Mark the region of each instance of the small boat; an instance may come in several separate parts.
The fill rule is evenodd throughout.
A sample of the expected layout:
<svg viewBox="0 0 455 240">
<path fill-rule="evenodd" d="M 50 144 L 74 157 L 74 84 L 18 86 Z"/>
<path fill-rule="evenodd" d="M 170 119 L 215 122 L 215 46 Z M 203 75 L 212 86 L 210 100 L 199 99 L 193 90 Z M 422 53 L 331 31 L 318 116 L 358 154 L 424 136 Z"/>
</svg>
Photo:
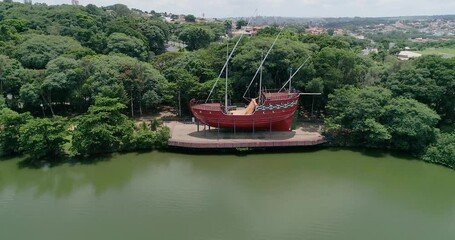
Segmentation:
<svg viewBox="0 0 455 240">
<path fill-rule="evenodd" d="M 223 128 L 251 130 L 290 131 L 296 111 L 301 93 L 291 88 L 291 80 L 304 65 L 309 58 L 307 59 L 289 79 L 280 90 L 273 91 L 269 91 L 262 89 L 262 73 L 263 65 L 281 33 L 281 30 L 264 58 L 263 56 L 260 66 L 257 71 L 243 97 L 250 102 L 243 108 L 228 106 L 228 81 L 228 64 L 231 57 L 243 35 L 239 38 L 230 55 L 227 50 L 227 60 L 218 78 L 218 81 L 225 69 L 226 74 L 225 99 L 224 103 L 207 103 L 216 85 L 216 82 L 209 96 L 205 102 L 199 104 L 194 98 L 190 102 L 190 108 L 194 117 L 202 124 L 217 128 Z M 247 93 L 258 73 L 260 73 L 258 97 L 250 99 L 246 98 Z M 290 88 L 285 89 L 288 83 Z"/>
</svg>

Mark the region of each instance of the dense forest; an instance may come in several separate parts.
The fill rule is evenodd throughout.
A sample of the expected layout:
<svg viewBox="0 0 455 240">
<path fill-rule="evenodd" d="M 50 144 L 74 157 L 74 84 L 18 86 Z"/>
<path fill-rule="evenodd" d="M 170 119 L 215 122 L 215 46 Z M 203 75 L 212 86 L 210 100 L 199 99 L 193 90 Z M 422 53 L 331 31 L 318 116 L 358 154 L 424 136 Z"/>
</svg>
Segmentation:
<svg viewBox="0 0 455 240">
<path fill-rule="evenodd" d="M 136 125 L 132 118 L 154 113 L 164 106 L 178 106 L 180 101 L 183 115 L 189 115 L 187 104 L 191 98 L 205 99 L 225 62 L 227 47 L 232 47 L 239 37 L 229 38 L 232 26 L 230 20 L 223 23 L 199 23 L 193 18 L 182 24 L 166 23 L 156 14 L 133 10 L 121 4 L 101 8 L 94 5 L 82 6 L 6 3 L 0 4 L 0 105 L 0 145 L 4 154 L 28 154 L 32 160 L 57 159 L 62 156 L 78 156 L 83 157 L 110 152 L 154 149 L 166 145 L 168 130 L 157 120 Z M 284 30 L 264 66 L 264 83 L 268 89 L 280 87 L 288 78 L 291 70 L 296 69 L 310 56 L 309 61 L 294 79 L 293 86 L 303 92 L 321 92 L 322 96 L 316 100 L 315 114 L 325 120 L 325 134 L 332 144 L 339 146 L 354 146 L 400 150 L 408 152 L 424 160 L 455 167 L 455 136 L 454 131 L 455 107 L 455 59 L 446 59 L 436 56 L 428 56 L 408 61 L 399 61 L 394 55 L 396 51 L 380 44 L 379 53 L 363 56 L 361 50 L 371 45 L 371 41 L 359 40 L 348 36 L 310 35 L 293 26 Z M 267 50 L 280 30 L 272 26 L 258 32 L 257 36 L 243 38 L 230 63 L 229 82 L 229 98 L 231 102 L 240 102 L 244 92 L 260 63 L 261 57 Z M 186 49 L 168 52 L 165 47 L 168 41 L 183 42 Z M 225 89 L 219 85 L 212 100 L 220 100 Z M 302 97 L 301 106 L 309 109 L 311 101 Z"/>
</svg>

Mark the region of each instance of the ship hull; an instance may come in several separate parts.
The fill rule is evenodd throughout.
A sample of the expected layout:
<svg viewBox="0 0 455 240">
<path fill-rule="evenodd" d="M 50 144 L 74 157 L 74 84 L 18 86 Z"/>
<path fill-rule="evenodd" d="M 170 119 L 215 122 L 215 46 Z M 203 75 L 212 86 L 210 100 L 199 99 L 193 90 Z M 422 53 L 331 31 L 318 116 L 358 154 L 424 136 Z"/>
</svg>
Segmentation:
<svg viewBox="0 0 455 240">
<path fill-rule="evenodd" d="M 203 124 L 217 128 L 223 128 L 245 130 L 260 130 L 283 131 L 290 131 L 291 127 L 298 104 L 299 93 L 289 94 L 277 93 L 275 94 L 268 94 L 264 96 L 266 100 L 261 104 L 256 107 L 254 113 L 247 115 L 234 115 L 225 112 L 221 104 L 196 104 L 194 98 L 190 103 L 191 110 L 195 118 Z"/>
</svg>

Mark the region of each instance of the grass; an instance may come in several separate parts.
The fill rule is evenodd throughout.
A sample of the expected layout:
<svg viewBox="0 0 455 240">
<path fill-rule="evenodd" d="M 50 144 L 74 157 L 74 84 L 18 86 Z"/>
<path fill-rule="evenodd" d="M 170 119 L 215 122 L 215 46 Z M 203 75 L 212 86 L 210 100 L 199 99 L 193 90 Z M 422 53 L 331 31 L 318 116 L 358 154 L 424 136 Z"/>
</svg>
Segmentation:
<svg viewBox="0 0 455 240">
<path fill-rule="evenodd" d="M 428 48 L 426 49 L 421 51 L 417 51 L 417 53 L 419 53 L 423 55 L 441 55 L 444 57 L 450 58 L 455 57 L 455 48 Z"/>
</svg>

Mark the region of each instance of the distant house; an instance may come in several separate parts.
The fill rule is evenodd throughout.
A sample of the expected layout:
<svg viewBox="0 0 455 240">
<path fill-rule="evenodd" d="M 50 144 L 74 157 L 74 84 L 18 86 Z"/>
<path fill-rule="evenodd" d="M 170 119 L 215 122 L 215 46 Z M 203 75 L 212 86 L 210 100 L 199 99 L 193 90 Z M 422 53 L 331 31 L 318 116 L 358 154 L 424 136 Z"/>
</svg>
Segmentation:
<svg viewBox="0 0 455 240">
<path fill-rule="evenodd" d="M 364 56 L 374 53 L 378 54 L 377 53 L 379 52 L 377 48 L 366 48 L 362 50 L 362 55 L 364 55 Z"/>
<path fill-rule="evenodd" d="M 366 37 L 362 35 L 358 35 L 356 34 L 352 33 L 349 35 L 355 38 L 360 40 L 364 40 L 365 38 Z"/>
<path fill-rule="evenodd" d="M 398 59 L 403 60 L 408 60 L 412 58 L 417 58 L 422 56 L 422 54 L 417 53 L 409 51 L 402 51 L 397 55 Z"/>
<path fill-rule="evenodd" d="M 265 28 L 261 26 L 250 27 L 252 26 L 244 26 L 240 29 L 232 32 L 232 35 L 237 36 L 244 34 L 244 35 L 251 36 L 255 36 L 259 30 L 261 30 Z"/>
<path fill-rule="evenodd" d="M 347 30 L 343 29 L 335 29 L 334 31 L 334 35 L 337 36 L 342 36 L 347 34 L 348 32 Z"/>
<path fill-rule="evenodd" d="M 309 28 L 305 30 L 305 33 L 313 35 L 321 35 L 326 33 L 326 29 L 322 28 L 312 27 L 313 28 Z"/>
<path fill-rule="evenodd" d="M 162 17 L 162 18 L 165 22 L 169 23 L 173 22 L 173 19 L 170 17 L 164 16 L 166 17 Z"/>
<path fill-rule="evenodd" d="M 416 39 L 411 39 L 412 42 L 423 43 L 430 42 L 431 40 L 427 38 L 414 38 Z"/>
<path fill-rule="evenodd" d="M 183 23 L 186 22 L 185 19 L 185 15 L 179 15 L 178 18 L 177 22 Z"/>
</svg>

